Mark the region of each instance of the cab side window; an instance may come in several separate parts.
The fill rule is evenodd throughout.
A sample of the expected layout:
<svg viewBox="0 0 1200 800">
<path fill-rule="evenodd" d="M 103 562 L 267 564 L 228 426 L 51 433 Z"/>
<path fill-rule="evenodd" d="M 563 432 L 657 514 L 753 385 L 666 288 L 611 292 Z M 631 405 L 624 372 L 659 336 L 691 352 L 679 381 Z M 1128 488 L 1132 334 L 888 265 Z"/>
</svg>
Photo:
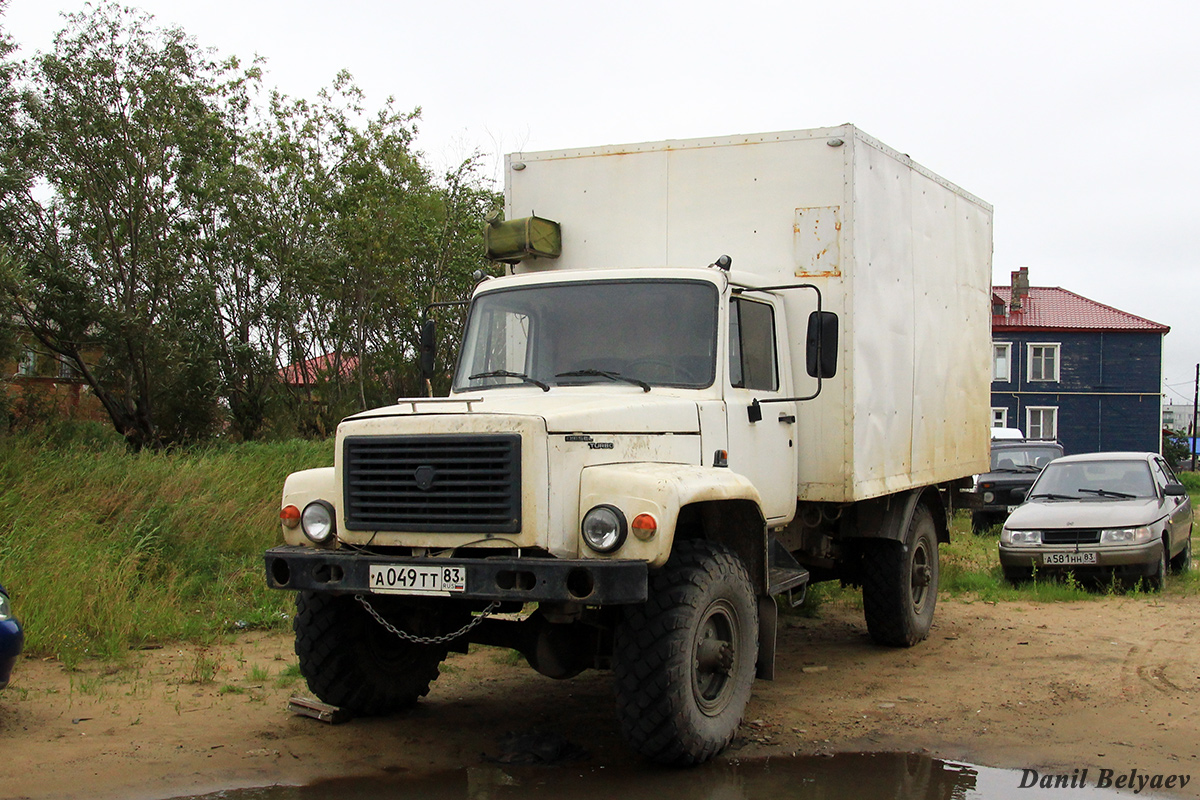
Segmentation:
<svg viewBox="0 0 1200 800">
<path fill-rule="evenodd" d="M 732 387 L 764 391 L 774 391 L 779 387 L 777 358 L 775 342 L 774 310 L 770 305 L 738 297 L 731 300 L 730 311 L 729 351 L 730 357 L 730 383 Z"/>
</svg>

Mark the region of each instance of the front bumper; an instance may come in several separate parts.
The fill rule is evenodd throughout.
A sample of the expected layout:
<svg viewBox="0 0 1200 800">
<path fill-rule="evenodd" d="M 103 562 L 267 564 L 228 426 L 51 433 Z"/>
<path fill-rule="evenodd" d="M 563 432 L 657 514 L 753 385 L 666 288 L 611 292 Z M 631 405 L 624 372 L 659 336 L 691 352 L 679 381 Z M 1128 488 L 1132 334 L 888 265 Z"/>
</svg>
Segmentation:
<svg viewBox="0 0 1200 800">
<path fill-rule="evenodd" d="M 316 592 L 374 594 L 368 583 L 370 566 L 400 567 L 461 567 L 466 573 L 465 591 L 442 595 L 457 599 L 528 602 L 572 602 L 590 605 L 615 605 L 641 603 L 647 599 L 648 567 L 645 561 L 581 559 L 491 557 L 487 558 L 437 558 L 377 555 L 283 544 L 265 552 L 266 579 L 271 588 Z"/>
<path fill-rule="evenodd" d="M 1161 540 L 1152 540 L 1141 544 L 1131 545 L 1107 545 L 1091 544 L 1069 545 L 1045 545 L 1034 547 L 999 546 L 999 560 L 1003 566 L 1018 568 L 1035 568 L 1039 570 L 1058 570 L 1082 573 L 1095 570 L 1115 570 L 1123 574 L 1138 575 L 1151 575 L 1158 566 L 1161 544 Z M 1095 564 L 1046 564 L 1046 554 L 1077 553 L 1094 553 L 1098 556 Z"/>
</svg>

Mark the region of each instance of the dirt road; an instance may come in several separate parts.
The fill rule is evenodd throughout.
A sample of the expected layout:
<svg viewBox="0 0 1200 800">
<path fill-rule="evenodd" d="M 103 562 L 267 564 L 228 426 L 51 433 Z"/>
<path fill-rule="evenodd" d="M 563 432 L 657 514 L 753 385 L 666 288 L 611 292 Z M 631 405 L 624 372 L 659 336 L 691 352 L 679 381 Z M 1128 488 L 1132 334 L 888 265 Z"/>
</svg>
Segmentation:
<svg viewBox="0 0 1200 800">
<path fill-rule="evenodd" d="M 868 640 L 860 611 L 847 605 L 826 606 L 821 619 L 788 619 L 780 635 L 777 681 L 758 682 L 743 727 L 727 758 L 861 751 L 919 752 L 986 765 L 1068 773 L 1079 767 L 1195 776 L 1184 797 L 1200 784 L 1200 598 L 1134 596 L 1045 605 L 940 600 L 934 629 L 928 641 L 907 651 L 875 647 Z M 294 660 L 288 635 L 250 632 L 227 645 L 207 649 L 187 646 L 137 652 L 125 666 L 87 664 L 73 673 L 54 662 L 25 659 L 0 700 L 0 794 L 7 798 L 158 798 L 230 787 L 305 782 L 319 777 L 423 772 L 477 764 L 484 754 L 497 754 L 503 733 L 536 730 L 558 734 L 587 749 L 591 764 L 619 764 L 630 758 L 617 733 L 608 673 L 590 672 L 564 683 L 543 678 L 504 651 L 482 648 L 450 659 L 426 701 L 406 716 L 330 725 L 290 714 L 285 709 L 290 695 L 308 693 L 304 684 L 279 677 Z"/>
</svg>

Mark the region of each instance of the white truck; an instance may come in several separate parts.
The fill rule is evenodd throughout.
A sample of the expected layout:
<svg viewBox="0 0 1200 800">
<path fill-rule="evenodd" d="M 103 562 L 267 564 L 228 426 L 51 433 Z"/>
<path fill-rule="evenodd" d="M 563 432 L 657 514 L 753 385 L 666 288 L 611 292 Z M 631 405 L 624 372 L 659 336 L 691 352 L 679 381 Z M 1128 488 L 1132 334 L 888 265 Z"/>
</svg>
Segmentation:
<svg viewBox="0 0 1200 800">
<path fill-rule="evenodd" d="M 833 579 L 862 587 L 867 630 L 880 644 L 909 647 L 928 635 L 937 598 L 939 543 L 947 541 L 955 494 L 988 466 L 991 206 L 848 125 L 825 129 L 509 155 L 505 163 L 505 219 L 488 230 L 490 256 L 511 265 L 504 276 L 482 281 L 473 292 L 449 397 L 408 399 L 346 418 L 337 429 L 334 467 L 294 472 L 282 491 L 283 544 L 265 553 L 269 585 L 298 592 L 294 629 L 301 671 L 319 699 L 359 714 L 388 714 L 425 696 L 447 653 L 477 643 L 515 648 L 542 674 L 565 679 L 591 667 L 614 671 L 620 730 L 634 751 L 670 765 L 704 762 L 723 750 L 737 730 L 755 678 L 773 677 L 778 597 L 797 602 L 809 583 Z"/>
</svg>

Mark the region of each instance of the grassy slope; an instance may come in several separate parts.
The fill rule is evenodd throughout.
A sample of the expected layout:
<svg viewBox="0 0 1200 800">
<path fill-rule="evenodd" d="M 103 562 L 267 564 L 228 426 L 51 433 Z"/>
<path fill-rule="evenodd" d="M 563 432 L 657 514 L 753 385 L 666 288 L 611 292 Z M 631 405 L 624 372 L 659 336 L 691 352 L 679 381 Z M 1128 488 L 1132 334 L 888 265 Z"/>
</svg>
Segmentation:
<svg viewBox="0 0 1200 800">
<path fill-rule="evenodd" d="M 205 642 L 235 627 L 285 627 L 291 610 L 292 594 L 265 588 L 261 552 L 279 541 L 277 510 L 282 481 L 289 471 L 332 464 L 332 443 L 292 442 L 224 446 L 166 454 L 131 454 L 110 438 L 73 436 L 65 442 L 27 436 L 0 437 L 0 580 L 10 591 L 27 634 L 27 651 L 33 655 L 54 655 L 70 665 L 87 656 L 113 658 L 142 643 L 182 639 Z M 1069 582 L 1041 580 L 1015 589 L 1002 580 L 996 553 L 996 534 L 972 536 L 967 516 L 956 518 L 951 543 L 941 548 L 942 593 L 988 600 L 1073 600 L 1097 596 Z M 857 600 L 857 592 L 824 583 L 809 594 L 809 614 L 829 599 Z M 1170 579 L 1167 592 L 1200 593 L 1200 570 Z M 1189 474 L 1183 477 L 1197 507 L 1200 476 Z"/>
<path fill-rule="evenodd" d="M 56 444 L 28 437 L 0 437 L 0 581 L 9 589 L 26 632 L 28 653 L 54 655 L 70 664 L 85 656 L 116 657 L 133 645 L 183 638 L 203 641 L 241 624 L 258 627 L 286 624 L 292 594 L 266 589 L 261 552 L 279 541 L 277 510 L 282 481 L 289 471 L 332 463 L 332 443 L 289 442 L 215 447 L 191 451 L 132 455 L 119 445 L 99 441 Z"/>
</svg>

